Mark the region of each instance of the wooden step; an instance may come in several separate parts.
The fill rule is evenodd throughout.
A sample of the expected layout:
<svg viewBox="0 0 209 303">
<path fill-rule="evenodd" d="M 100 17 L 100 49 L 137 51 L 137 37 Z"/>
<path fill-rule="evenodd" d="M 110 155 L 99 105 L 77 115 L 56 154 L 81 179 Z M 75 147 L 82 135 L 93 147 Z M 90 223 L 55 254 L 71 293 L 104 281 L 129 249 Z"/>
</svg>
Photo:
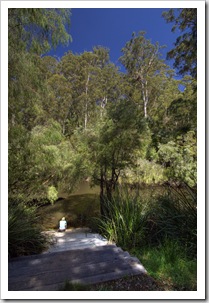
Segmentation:
<svg viewBox="0 0 209 303">
<path fill-rule="evenodd" d="M 124 251 L 115 245 L 106 245 L 86 247 L 79 241 L 83 238 L 79 236 L 77 239 L 78 241 L 73 243 L 75 249 L 71 249 L 62 251 L 56 251 L 49 253 L 25 257 L 15 258 L 9 262 L 9 290 L 17 291 L 32 290 L 56 290 L 67 281 L 78 283 L 91 284 L 123 277 L 129 275 L 134 275 L 144 273 L 146 273 L 146 270 L 137 258 L 131 257 L 129 253 Z M 82 249 L 76 249 L 81 245 Z"/>
</svg>

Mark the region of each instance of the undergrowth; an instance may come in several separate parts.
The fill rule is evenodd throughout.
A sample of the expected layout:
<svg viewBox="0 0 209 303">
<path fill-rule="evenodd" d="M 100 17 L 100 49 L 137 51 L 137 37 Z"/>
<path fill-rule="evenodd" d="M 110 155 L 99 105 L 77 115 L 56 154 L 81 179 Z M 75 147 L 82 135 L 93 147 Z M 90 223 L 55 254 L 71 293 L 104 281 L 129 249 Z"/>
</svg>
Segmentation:
<svg viewBox="0 0 209 303">
<path fill-rule="evenodd" d="M 168 285 L 170 290 L 177 290 L 182 291 L 186 290 L 191 291 L 195 291 L 197 288 L 196 273 L 197 275 L 197 264 L 195 259 L 188 257 L 187 253 L 184 249 L 179 243 L 174 240 L 165 240 L 162 244 L 152 247 L 148 246 L 141 249 L 139 248 L 132 249 L 130 252 L 137 257 L 138 257 L 150 275 L 154 278 Z"/>
<path fill-rule="evenodd" d="M 126 249 L 137 246 L 142 244 L 145 239 L 146 233 L 146 224 L 147 218 L 146 205 L 140 203 L 139 197 L 135 194 L 131 193 L 127 188 L 120 191 L 117 191 L 110 202 L 106 197 L 104 200 L 104 216 L 98 219 L 98 225 L 101 233 L 111 241 L 116 243 L 120 246 Z"/>
<path fill-rule="evenodd" d="M 183 188 L 179 188 L 169 187 L 165 195 L 151 201 L 144 201 L 138 194 L 138 192 L 132 193 L 127 189 L 123 189 L 115 192 L 111 201 L 107 199 L 104 200 L 106 211 L 105 216 L 99 219 L 99 227 L 102 234 L 122 248 L 130 251 L 140 259 L 150 275 L 156 279 L 163 280 L 170 284 L 173 289 L 184 290 L 196 290 L 196 257 L 197 243 L 196 239 L 197 229 L 196 198 L 196 191 L 185 185 Z"/>
<path fill-rule="evenodd" d="M 73 283 L 69 281 L 66 281 L 62 287 L 60 287 L 59 291 L 87 291 L 91 290 L 90 286 L 80 283 Z"/>
<path fill-rule="evenodd" d="M 9 201 L 8 216 L 8 251 L 9 257 L 14 257 L 23 255 L 27 255 L 39 253 L 44 249 L 47 243 L 47 238 L 43 235 L 39 226 L 39 219 L 37 215 L 35 207 L 27 207 L 23 202 L 19 203 L 16 201 Z"/>
</svg>

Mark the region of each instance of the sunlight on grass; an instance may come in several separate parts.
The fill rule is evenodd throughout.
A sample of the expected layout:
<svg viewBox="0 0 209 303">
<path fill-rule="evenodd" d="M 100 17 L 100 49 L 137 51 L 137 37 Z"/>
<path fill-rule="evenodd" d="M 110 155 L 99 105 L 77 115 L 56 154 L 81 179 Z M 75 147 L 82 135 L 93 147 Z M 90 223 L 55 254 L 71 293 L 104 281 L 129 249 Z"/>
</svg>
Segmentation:
<svg viewBox="0 0 209 303">
<path fill-rule="evenodd" d="M 196 261 L 189 259 L 181 246 L 177 242 L 170 240 L 171 241 L 166 241 L 158 247 L 147 247 L 140 251 L 138 249 L 134 249 L 130 252 L 138 257 L 145 267 L 150 275 L 154 278 L 165 282 L 175 289 L 180 290 L 196 290 Z"/>
</svg>

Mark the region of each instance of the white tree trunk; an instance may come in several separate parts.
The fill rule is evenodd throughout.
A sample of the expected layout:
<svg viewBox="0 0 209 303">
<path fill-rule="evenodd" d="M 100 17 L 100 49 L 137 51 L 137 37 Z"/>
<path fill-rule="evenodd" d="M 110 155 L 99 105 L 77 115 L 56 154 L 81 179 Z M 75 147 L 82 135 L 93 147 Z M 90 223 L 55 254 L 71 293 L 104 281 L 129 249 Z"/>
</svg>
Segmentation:
<svg viewBox="0 0 209 303">
<path fill-rule="evenodd" d="M 142 86 L 142 94 L 144 106 L 144 117 L 147 118 L 147 107 L 149 98 L 148 96 L 147 81 L 143 81 L 141 82 Z"/>
<path fill-rule="evenodd" d="M 90 77 L 89 74 L 88 75 L 85 87 L 86 100 L 85 101 L 85 115 L 84 122 L 84 126 L 85 130 L 87 128 L 88 116 L 88 86 Z"/>
<path fill-rule="evenodd" d="M 107 103 L 107 97 L 104 97 L 101 102 L 101 103 L 100 107 L 101 105 L 100 117 L 102 118 L 105 107 Z"/>
</svg>

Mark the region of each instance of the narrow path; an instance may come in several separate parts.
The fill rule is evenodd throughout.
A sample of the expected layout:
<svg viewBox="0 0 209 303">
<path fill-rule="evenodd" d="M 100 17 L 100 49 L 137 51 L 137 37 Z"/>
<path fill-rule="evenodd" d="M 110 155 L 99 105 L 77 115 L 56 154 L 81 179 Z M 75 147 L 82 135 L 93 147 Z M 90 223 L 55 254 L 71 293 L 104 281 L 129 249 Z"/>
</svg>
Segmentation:
<svg viewBox="0 0 209 303">
<path fill-rule="evenodd" d="M 15 258 L 9 262 L 9 290 L 14 291 L 45 291 L 58 290 L 67 281 L 74 283 L 92 284 L 112 280 L 126 276 L 139 275 L 137 274 L 146 273 L 145 269 L 138 259 L 131 256 L 115 245 L 111 244 L 105 239 L 98 234 L 93 234 L 87 229 L 75 229 L 69 230 L 64 233 L 54 233 L 54 244 L 44 254 Z"/>
<path fill-rule="evenodd" d="M 88 228 L 74 228 L 66 230 L 66 232 L 48 232 L 52 237 L 54 240 L 54 245 L 49 248 L 45 253 L 51 253 L 61 251 L 72 250 L 88 248 L 92 248 L 98 246 L 103 246 L 108 244 L 108 241 L 100 235 L 95 233 L 91 233 L 90 229 Z"/>
</svg>

